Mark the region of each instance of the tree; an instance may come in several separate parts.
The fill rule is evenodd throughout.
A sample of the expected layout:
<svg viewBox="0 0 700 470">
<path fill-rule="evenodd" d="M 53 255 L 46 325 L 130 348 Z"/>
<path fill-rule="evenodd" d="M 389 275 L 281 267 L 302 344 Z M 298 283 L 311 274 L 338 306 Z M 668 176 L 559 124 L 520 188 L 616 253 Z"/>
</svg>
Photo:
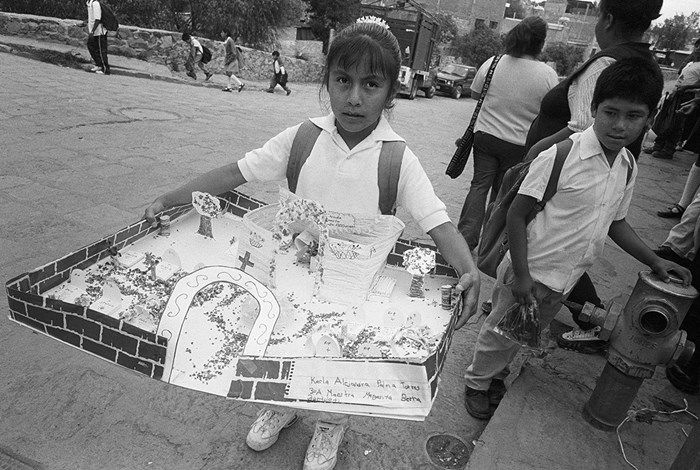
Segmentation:
<svg viewBox="0 0 700 470">
<path fill-rule="evenodd" d="M 668 18 L 664 20 L 663 24 L 653 26 L 651 32 L 656 39 L 656 48 L 660 49 L 677 50 L 683 50 L 688 42 L 698 33 L 698 29 L 700 22 L 700 12 L 693 12 L 687 16 L 683 14 L 677 14 L 672 18 Z"/>
<path fill-rule="evenodd" d="M 327 51 L 329 41 L 330 29 L 336 29 L 337 30 L 353 22 L 360 16 L 361 10 L 361 5 L 360 0 L 306 0 L 309 6 L 308 10 L 309 16 L 309 25 L 317 38 L 323 41 L 323 50 Z"/>
<path fill-rule="evenodd" d="M 583 59 L 584 49 L 579 46 L 572 45 L 561 42 L 555 42 L 546 46 L 540 57 L 543 62 L 555 62 L 557 74 L 561 76 L 568 76 Z"/>
<path fill-rule="evenodd" d="M 434 15 L 439 28 L 438 33 L 435 39 L 437 43 L 448 44 L 452 42 L 458 35 L 458 28 L 454 20 L 452 15 L 442 13 L 438 13 Z"/>
<path fill-rule="evenodd" d="M 468 65 L 472 65 L 478 67 L 490 57 L 499 54 L 503 49 L 501 37 L 492 30 L 483 25 L 477 25 L 472 31 L 460 37 L 457 37 L 453 42 L 452 50 L 455 55 L 461 57 Z"/>
</svg>

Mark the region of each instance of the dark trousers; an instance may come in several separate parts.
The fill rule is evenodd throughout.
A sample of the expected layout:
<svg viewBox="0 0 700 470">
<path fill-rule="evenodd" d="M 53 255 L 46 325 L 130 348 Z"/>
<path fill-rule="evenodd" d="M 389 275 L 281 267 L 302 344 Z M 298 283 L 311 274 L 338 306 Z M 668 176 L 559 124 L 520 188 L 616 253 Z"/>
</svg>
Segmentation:
<svg viewBox="0 0 700 470">
<path fill-rule="evenodd" d="M 87 45 L 88 50 L 95 64 L 102 69 L 104 73 L 109 73 L 108 54 L 107 35 L 100 35 L 98 36 L 91 36 L 88 38 Z"/>
<path fill-rule="evenodd" d="M 487 133 L 479 131 L 474 134 L 473 152 L 474 172 L 469 191 L 465 199 L 458 224 L 458 228 L 472 251 L 478 244 L 485 213 L 487 194 L 491 191 L 490 202 L 494 201 L 499 190 L 504 175 L 508 169 L 522 160 L 525 154 L 525 147 L 507 142 Z"/>
</svg>

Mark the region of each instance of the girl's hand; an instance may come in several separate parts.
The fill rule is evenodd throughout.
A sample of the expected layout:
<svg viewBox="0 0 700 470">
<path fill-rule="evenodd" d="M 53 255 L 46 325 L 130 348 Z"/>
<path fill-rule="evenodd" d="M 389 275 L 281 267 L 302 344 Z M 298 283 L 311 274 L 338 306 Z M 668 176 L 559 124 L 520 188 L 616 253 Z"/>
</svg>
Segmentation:
<svg viewBox="0 0 700 470">
<path fill-rule="evenodd" d="M 462 275 L 455 289 L 459 296 L 463 296 L 462 311 L 458 313 L 460 315 L 456 323 L 455 328 L 457 330 L 459 329 L 476 313 L 480 287 L 480 278 L 477 270 L 475 273 L 468 272 Z"/>
<path fill-rule="evenodd" d="M 683 282 L 683 286 L 687 287 L 690 283 L 692 279 L 691 273 L 688 269 L 668 260 L 658 257 L 657 257 L 655 261 L 649 265 L 649 266 L 656 275 L 665 282 L 670 282 L 669 272 L 672 272 L 678 275 Z"/>
<path fill-rule="evenodd" d="M 515 276 L 513 283 L 510 286 L 513 296 L 518 303 L 522 305 L 530 305 L 535 300 L 534 291 L 535 283 L 529 274 L 522 276 Z"/>
<path fill-rule="evenodd" d="M 156 215 L 166 209 L 165 205 L 159 197 L 145 209 L 144 218 L 149 221 L 152 225 L 157 223 L 156 219 Z"/>
</svg>

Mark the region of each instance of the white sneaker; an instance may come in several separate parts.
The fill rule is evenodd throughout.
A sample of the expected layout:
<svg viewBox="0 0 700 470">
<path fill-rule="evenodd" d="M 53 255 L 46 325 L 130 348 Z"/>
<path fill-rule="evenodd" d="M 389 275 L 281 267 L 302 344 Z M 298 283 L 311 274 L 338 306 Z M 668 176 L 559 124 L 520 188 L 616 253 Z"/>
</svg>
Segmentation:
<svg viewBox="0 0 700 470">
<path fill-rule="evenodd" d="M 104 74 L 104 72 L 100 69 L 97 70 L 93 73 L 100 74 Z"/>
<path fill-rule="evenodd" d="M 251 427 L 246 439 L 246 444 L 252 449 L 256 451 L 262 451 L 267 449 L 273 445 L 278 439 L 281 430 L 290 426 L 296 421 L 297 417 L 293 411 L 286 412 L 282 412 L 266 408 L 264 408 L 258 412 L 258 417 Z"/>
<path fill-rule="evenodd" d="M 341 424 L 334 424 L 325 422 L 317 421 L 314 434 L 306 453 L 303 468 L 305 470 L 328 470 L 333 469 L 337 461 L 337 454 L 339 446 L 342 441 L 345 430 L 345 426 Z"/>
<path fill-rule="evenodd" d="M 101 68 L 97 66 L 93 66 L 90 70 L 90 72 L 94 73 L 95 72 L 99 70 L 101 70 Z"/>
</svg>

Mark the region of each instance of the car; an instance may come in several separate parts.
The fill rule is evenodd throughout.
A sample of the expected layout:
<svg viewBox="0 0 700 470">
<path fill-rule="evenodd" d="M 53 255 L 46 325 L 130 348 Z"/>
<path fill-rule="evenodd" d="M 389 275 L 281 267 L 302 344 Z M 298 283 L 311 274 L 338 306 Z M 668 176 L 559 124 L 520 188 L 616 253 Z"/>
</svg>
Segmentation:
<svg viewBox="0 0 700 470">
<path fill-rule="evenodd" d="M 462 95 L 467 94 L 469 97 L 469 88 L 476 74 L 477 70 L 475 67 L 458 64 L 450 64 L 438 69 L 435 77 L 433 81 L 436 91 L 448 94 L 455 99 L 459 99 Z"/>
</svg>

